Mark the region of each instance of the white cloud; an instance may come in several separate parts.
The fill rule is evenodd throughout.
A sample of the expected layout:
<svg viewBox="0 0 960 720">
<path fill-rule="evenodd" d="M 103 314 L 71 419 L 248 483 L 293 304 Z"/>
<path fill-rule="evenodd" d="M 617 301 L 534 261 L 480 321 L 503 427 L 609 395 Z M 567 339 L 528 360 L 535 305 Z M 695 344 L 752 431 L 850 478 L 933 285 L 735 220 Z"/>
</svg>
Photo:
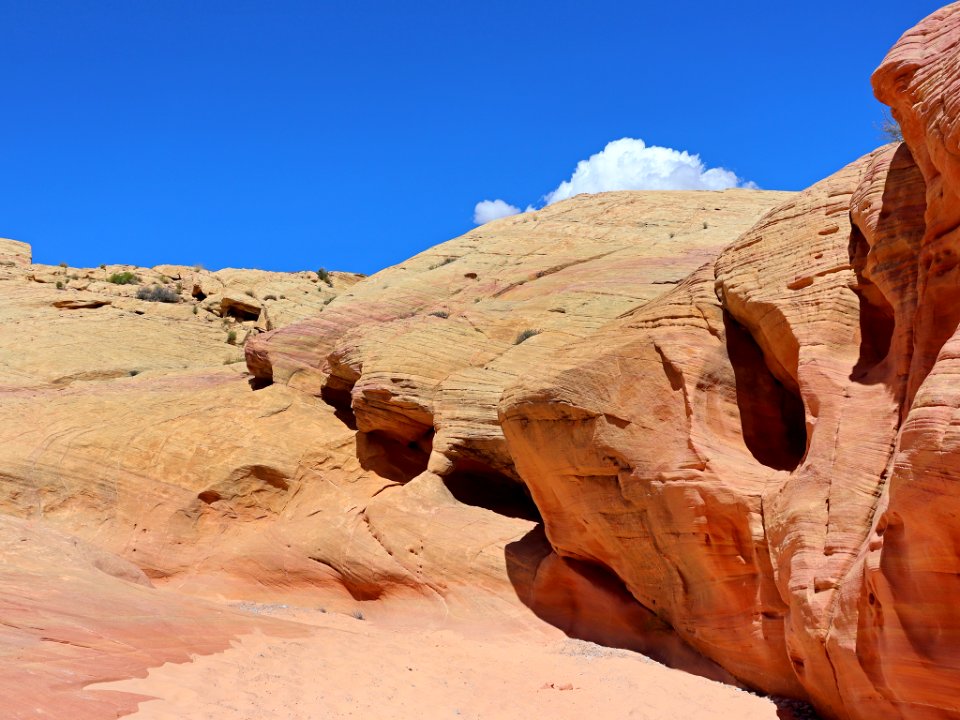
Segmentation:
<svg viewBox="0 0 960 720">
<path fill-rule="evenodd" d="M 493 220 L 517 214 L 521 212 L 518 207 L 511 205 L 500 199 L 493 200 L 484 200 L 476 204 L 474 211 L 474 223 L 478 225 L 484 224 Z"/>
<path fill-rule="evenodd" d="M 579 163 L 570 178 L 544 197 L 549 204 L 583 193 L 593 193 L 616 190 L 719 190 L 736 187 L 743 182 L 732 172 L 722 168 L 706 168 L 698 155 L 659 146 L 648 146 L 640 139 L 624 138 L 609 143 L 602 151 Z"/>
<path fill-rule="evenodd" d="M 569 180 L 562 182 L 557 188 L 542 197 L 546 204 L 551 204 L 581 193 L 594 193 L 618 190 L 720 190 L 737 187 L 756 189 L 756 183 L 744 181 L 731 171 L 721 168 L 707 168 L 698 155 L 665 147 L 647 146 L 642 139 L 624 138 L 608 143 L 603 150 L 578 163 Z M 520 212 L 519 208 L 499 199 L 494 201 L 484 201 L 476 205 L 474 219 L 477 224 Z"/>
</svg>

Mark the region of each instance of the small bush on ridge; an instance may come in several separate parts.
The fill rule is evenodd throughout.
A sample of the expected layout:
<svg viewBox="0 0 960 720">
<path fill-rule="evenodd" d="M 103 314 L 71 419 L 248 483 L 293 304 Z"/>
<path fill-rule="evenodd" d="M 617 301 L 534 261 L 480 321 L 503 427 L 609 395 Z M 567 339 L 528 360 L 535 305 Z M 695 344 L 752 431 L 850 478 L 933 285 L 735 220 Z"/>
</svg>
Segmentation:
<svg viewBox="0 0 960 720">
<path fill-rule="evenodd" d="M 142 287 L 138 290 L 136 295 L 137 299 L 152 302 L 175 303 L 179 302 L 179 297 L 175 291 L 169 288 L 158 286 L 149 287 Z"/>
<path fill-rule="evenodd" d="M 118 273 L 114 273 L 107 278 L 107 281 L 111 283 L 120 285 L 139 284 L 139 277 L 132 272 L 128 271 Z"/>
</svg>

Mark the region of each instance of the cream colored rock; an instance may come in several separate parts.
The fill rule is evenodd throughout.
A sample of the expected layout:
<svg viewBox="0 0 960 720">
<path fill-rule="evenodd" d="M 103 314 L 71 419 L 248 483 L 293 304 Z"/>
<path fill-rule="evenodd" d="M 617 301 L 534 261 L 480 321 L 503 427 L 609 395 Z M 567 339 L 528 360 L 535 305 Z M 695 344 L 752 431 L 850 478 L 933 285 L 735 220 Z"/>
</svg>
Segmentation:
<svg viewBox="0 0 960 720">
<path fill-rule="evenodd" d="M 4 267 L 8 268 L 13 267 L 29 265 L 31 261 L 32 255 L 31 249 L 28 244 L 15 240 L 0 238 L 0 267 Z"/>
<path fill-rule="evenodd" d="M 117 266 L 88 269 L 30 264 L 30 246 L 10 240 L 0 242 L 0 342 L 0 388 L 65 386 L 74 382 L 116 378 L 152 371 L 167 371 L 237 362 L 239 351 L 227 342 L 230 330 L 234 330 L 241 340 L 256 327 L 258 316 L 222 317 L 220 302 L 214 304 L 215 316 L 199 299 L 198 287 L 207 287 L 270 310 L 270 326 L 279 327 L 317 311 L 329 299 L 358 280 L 358 275 L 331 273 L 333 287 L 319 281 L 315 273 L 276 273 L 226 269 L 215 273 L 179 266 L 159 266 L 155 269 Z M 138 290 L 162 286 L 179 298 L 177 303 L 148 302 L 137 299 Z M 138 284 L 120 285 L 109 281 L 112 276 L 126 272 L 137 275 Z"/>
<path fill-rule="evenodd" d="M 443 475 L 463 473 L 516 476 L 495 413 L 503 388 L 559 347 L 658 296 L 715 254 L 785 194 L 735 190 L 723 192 L 625 192 L 581 197 L 537 211 L 491 223 L 382 272 L 338 298 L 315 319 L 255 338 L 246 348 L 248 367 L 262 380 L 288 383 L 354 413 L 359 430 L 434 452 L 429 467 Z"/>
</svg>

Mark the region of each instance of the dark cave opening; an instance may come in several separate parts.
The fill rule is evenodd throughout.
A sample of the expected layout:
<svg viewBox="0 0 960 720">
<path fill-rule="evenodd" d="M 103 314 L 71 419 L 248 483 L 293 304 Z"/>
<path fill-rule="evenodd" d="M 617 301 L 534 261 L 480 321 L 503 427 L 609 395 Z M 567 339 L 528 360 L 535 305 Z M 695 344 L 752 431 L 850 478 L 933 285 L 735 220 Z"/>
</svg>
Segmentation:
<svg viewBox="0 0 960 720">
<path fill-rule="evenodd" d="M 853 224 L 848 251 L 851 265 L 857 277 L 857 286 L 853 289 L 859 300 L 860 347 L 858 360 L 851 373 L 850 378 L 857 381 L 862 381 L 868 373 L 888 356 L 895 328 L 895 317 L 893 308 L 878 287 L 864 275 L 869 247 L 865 237 L 859 228 Z"/>
<path fill-rule="evenodd" d="M 255 310 L 238 304 L 232 304 L 223 310 L 223 317 L 231 317 L 241 322 L 248 321 L 256 321 L 259 317 L 260 313 L 259 309 Z"/>
<path fill-rule="evenodd" d="M 762 349 L 747 329 L 735 320 L 728 312 L 724 311 L 724 322 L 727 351 L 735 376 L 737 404 L 739 409 L 742 433 L 745 444 L 756 460 L 766 466 L 776 470 L 792 471 L 798 466 L 806 450 L 807 434 L 803 401 L 798 393 L 784 385 L 771 371 L 766 363 Z"/>
<path fill-rule="evenodd" d="M 356 418 L 352 408 L 352 392 L 353 384 L 344 383 L 338 378 L 328 377 L 321 390 L 320 397 L 326 404 L 334 408 L 336 417 L 351 430 L 357 430 Z"/>
<path fill-rule="evenodd" d="M 433 431 L 431 428 L 426 434 L 417 440 L 405 442 L 380 431 L 356 432 L 356 453 L 362 468 L 376 473 L 382 477 L 395 482 L 406 483 L 426 470 L 432 449 Z"/>
<path fill-rule="evenodd" d="M 490 510 L 498 514 L 510 517 L 542 522 L 540 513 L 525 484 L 481 462 L 463 458 L 456 458 L 453 470 L 443 478 L 444 485 L 458 501 L 465 504 Z"/>
</svg>

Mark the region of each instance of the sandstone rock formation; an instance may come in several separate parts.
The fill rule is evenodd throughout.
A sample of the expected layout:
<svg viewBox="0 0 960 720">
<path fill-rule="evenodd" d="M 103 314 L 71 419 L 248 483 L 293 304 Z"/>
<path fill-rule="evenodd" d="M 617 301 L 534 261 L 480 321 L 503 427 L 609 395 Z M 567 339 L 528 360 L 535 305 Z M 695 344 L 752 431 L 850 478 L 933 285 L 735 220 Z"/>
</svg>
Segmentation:
<svg viewBox="0 0 960 720">
<path fill-rule="evenodd" d="M 361 277 L 347 273 L 331 273 L 332 287 L 319 281 L 316 272 L 290 273 L 226 269 L 215 272 L 180 266 L 159 266 L 153 269 L 114 265 L 91 269 L 30 264 L 30 246 L 16 241 L 0 240 L 0 358 L 0 389 L 33 386 L 66 386 L 76 381 L 115 378 L 152 371 L 167 371 L 239 361 L 242 353 L 226 342 L 232 330 L 238 345 L 250 334 L 316 314 L 335 296 L 357 282 Z M 162 286 L 180 301 L 173 303 L 137 300 L 137 291 Z M 237 314 L 223 309 L 224 296 L 240 296 L 255 313 Z M 115 284 L 109 280 L 124 273 L 134 274 L 136 284 Z"/>
<path fill-rule="evenodd" d="M 263 381 L 278 381 L 321 397 L 353 414 L 359 430 L 380 440 L 412 446 L 423 456 L 418 469 L 425 469 L 432 448 L 431 470 L 444 475 L 459 473 L 516 477 L 495 413 L 502 389 L 556 349 L 656 297 L 714 255 L 785 194 L 734 190 L 721 193 L 673 192 L 613 193 L 581 198 L 489 224 L 384 271 L 337 299 L 317 318 L 255 338 L 246 348 L 249 369 Z"/>
<path fill-rule="evenodd" d="M 559 554 L 612 567 L 640 602 L 662 615 L 689 643 L 748 683 L 774 693 L 807 693 L 822 711 L 836 717 L 955 717 L 960 708 L 960 681 L 951 598 L 957 587 L 951 426 L 958 405 L 951 388 L 953 337 L 957 329 L 956 219 L 952 134 L 958 122 L 952 98 L 960 69 L 953 63 L 960 40 L 960 4 L 936 13 L 904 37 L 874 76 L 878 97 L 892 105 L 908 142 L 870 154 L 774 211 L 676 290 L 570 348 L 506 391 L 500 410 L 510 451 L 544 518 L 548 536 Z"/>
<path fill-rule="evenodd" d="M 499 626 L 529 627 L 535 620 L 524 604 L 571 633 L 638 649 L 713 678 L 733 678 L 683 645 L 663 622 L 634 602 L 614 580 L 557 559 L 539 531 L 537 513 L 508 460 L 498 468 L 504 444 L 495 409 L 502 384 L 522 373 L 553 328 L 570 321 L 569 337 L 648 300 L 731 240 L 785 194 L 740 191 L 725 193 L 627 193 L 572 201 L 544 212 L 542 223 L 529 218 L 502 223 L 507 237 L 470 253 L 462 248 L 480 244 L 479 231 L 365 282 L 345 289 L 308 324 L 330 323 L 330 353 L 356 353 L 370 374 L 359 383 L 364 403 L 344 404 L 335 382 L 315 384 L 316 393 L 301 392 L 309 373 L 289 372 L 290 385 L 249 377 L 232 358 L 219 311 L 264 298 L 272 294 L 239 271 L 212 274 L 168 267 L 135 270 L 143 284 L 180 282 L 183 302 L 167 305 L 136 300 L 136 288 L 95 280 L 123 269 L 80 270 L 5 265 L 5 342 L 0 347 L 5 373 L 0 416 L 0 506 L 4 512 L 81 539 L 138 567 L 158 589 L 204 597 L 299 603 L 348 612 L 362 604 L 367 616 L 398 614 L 454 623 L 492 617 Z M 433 453 L 444 477 L 427 468 L 434 414 L 459 418 L 460 437 L 450 445 L 471 446 L 477 461 Z M 304 298 L 323 297 L 310 278 L 267 278 L 267 282 L 305 283 Z M 259 322 L 250 313 L 227 322 L 241 332 Z M 463 395 L 488 398 L 475 410 L 457 404 Z M 420 316 L 392 318 L 383 314 L 409 315 L 414 297 L 423 297 Z M 545 331 L 517 345 L 516 334 L 529 326 Z M 269 339 L 306 336 L 299 330 L 265 333 Z M 65 285 L 86 284 L 86 290 L 55 289 L 56 278 Z M 396 398 L 406 384 L 407 406 Z M 254 333 L 248 347 L 264 347 Z M 33 336 L 33 347 L 15 340 Z"/>
<path fill-rule="evenodd" d="M 107 628 L 91 609 L 78 624 L 98 638 L 84 649 L 37 563 L 46 558 L 81 593 L 100 583 L 114 605 L 188 626 L 222 600 L 288 601 L 383 616 L 420 614 L 430 624 L 496 617 L 503 627 L 535 628 L 533 613 L 570 634 L 636 649 L 710 677 L 813 703 L 827 718 L 960 718 L 960 624 L 952 604 L 960 585 L 960 494 L 957 490 L 960 412 L 960 160 L 960 4 L 955 2 L 904 35 L 874 75 L 874 89 L 903 126 L 906 142 L 881 147 L 799 194 L 750 191 L 615 193 L 580 197 L 484 226 L 367 279 L 321 275 L 113 267 L 82 271 L 31 265 L 29 246 L 0 240 L 0 540 L 6 595 L 23 593 L 50 618 L 34 626 L 21 606 L 0 603 L 4 632 L 33 675 L 0 671 L 0 692 L 26 686 L 39 697 L 58 682 L 44 642 L 62 643 L 66 666 L 77 669 L 94 654 L 114 669 L 111 638 L 137 646 L 133 671 L 198 649 L 219 647 L 250 622 L 227 614 L 200 638 L 185 632 L 163 652 L 136 644 L 129 627 Z M 123 270 L 176 292 L 182 301 L 168 305 L 136 299 L 136 287 L 106 282 Z M 83 682 L 66 685 L 58 707 L 83 707 Z"/>
</svg>

